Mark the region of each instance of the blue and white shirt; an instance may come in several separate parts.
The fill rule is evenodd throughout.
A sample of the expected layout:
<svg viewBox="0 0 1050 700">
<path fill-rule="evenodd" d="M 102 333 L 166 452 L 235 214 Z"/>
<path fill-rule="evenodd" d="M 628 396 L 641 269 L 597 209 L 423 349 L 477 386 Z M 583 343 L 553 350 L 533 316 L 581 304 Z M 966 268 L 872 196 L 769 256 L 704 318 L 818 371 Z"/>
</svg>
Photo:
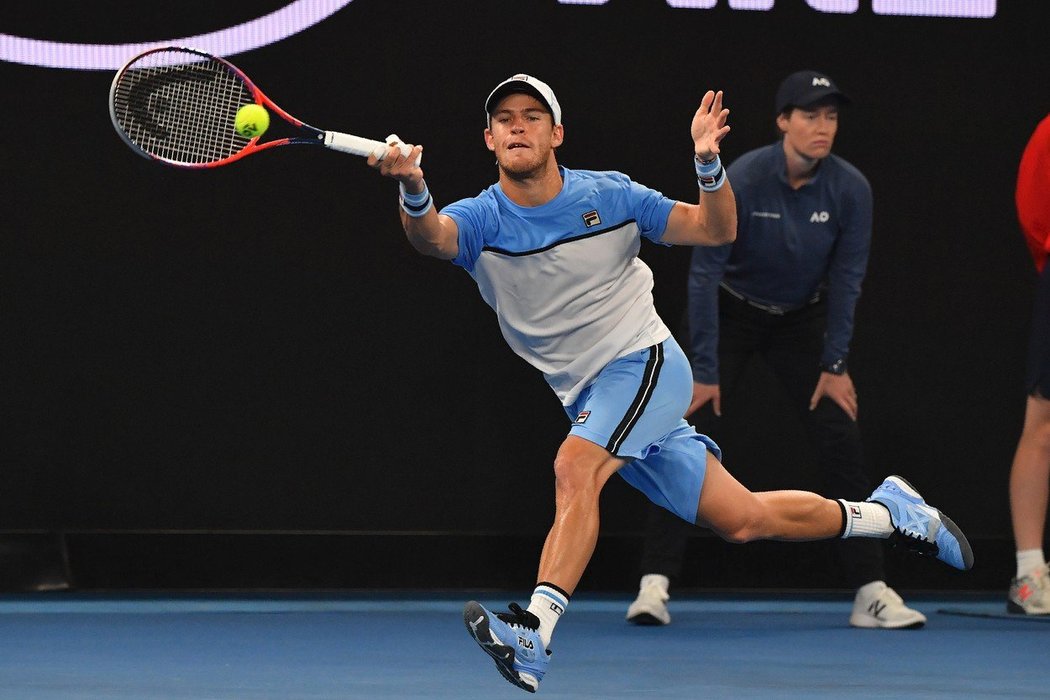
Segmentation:
<svg viewBox="0 0 1050 700">
<path fill-rule="evenodd" d="M 652 295 L 653 279 L 651 271 L 638 257 L 641 235 L 658 243 L 675 202 L 619 173 L 559 169 L 564 183 L 559 194 L 543 205 L 525 208 L 510 201 L 497 182 L 474 198 L 460 200 L 441 210 L 455 221 L 459 230 L 459 252 L 453 262 L 467 270 L 477 282 L 483 298 L 496 312 L 504 338 L 517 354 L 541 371 L 563 404 L 570 406 L 607 363 L 619 357 L 665 341 L 671 334 L 656 312 Z"/>
</svg>

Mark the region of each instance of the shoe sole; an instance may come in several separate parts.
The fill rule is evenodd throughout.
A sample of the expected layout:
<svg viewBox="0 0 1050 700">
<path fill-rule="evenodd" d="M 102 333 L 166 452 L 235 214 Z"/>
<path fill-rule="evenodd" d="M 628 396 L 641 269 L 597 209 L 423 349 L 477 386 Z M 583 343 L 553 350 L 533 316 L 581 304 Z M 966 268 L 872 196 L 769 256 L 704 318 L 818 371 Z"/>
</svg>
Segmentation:
<svg viewBox="0 0 1050 700">
<path fill-rule="evenodd" d="M 514 648 L 490 640 L 494 639 L 489 628 L 488 615 L 485 609 L 476 601 L 469 601 L 464 607 L 464 623 L 469 633 L 482 650 L 493 659 L 498 670 L 507 681 L 528 692 L 535 693 L 536 689 L 522 680 L 513 668 L 515 653 Z"/>
<path fill-rule="evenodd" d="M 919 629 L 925 626 L 925 620 L 917 620 L 909 623 L 901 624 L 888 624 L 870 623 L 866 620 L 857 620 L 852 617 L 849 622 L 852 627 L 860 629 L 879 629 L 902 630 Z"/>
<path fill-rule="evenodd" d="M 1007 613 L 1015 615 L 1037 617 L 1045 617 L 1050 616 L 1050 611 L 1042 612 L 1028 612 L 1022 605 L 1018 604 L 1011 600 L 1007 600 Z"/>
<path fill-rule="evenodd" d="M 641 626 L 662 626 L 669 623 L 651 614 L 642 612 L 627 618 L 630 623 Z"/>
<path fill-rule="evenodd" d="M 972 549 L 967 539 L 961 530 L 954 522 L 951 518 L 938 509 L 936 510 L 943 526 L 958 542 L 964 565 L 960 570 L 968 570 L 972 568 L 974 560 Z M 921 495 L 917 489 L 901 476 L 893 475 L 887 478 L 892 479 L 897 481 L 904 485 L 916 497 L 920 499 L 925 503 L 925 499 Z"/>
</svg>

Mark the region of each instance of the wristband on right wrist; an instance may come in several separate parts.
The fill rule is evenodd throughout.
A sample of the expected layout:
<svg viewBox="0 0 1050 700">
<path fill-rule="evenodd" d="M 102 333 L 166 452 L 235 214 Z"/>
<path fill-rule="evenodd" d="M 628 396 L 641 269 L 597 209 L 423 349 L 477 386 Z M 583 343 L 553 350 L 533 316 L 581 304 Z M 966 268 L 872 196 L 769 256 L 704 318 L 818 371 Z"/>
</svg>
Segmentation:
<svg viewBox="0 0 1050 700">
<path fill-rule="evenodd" d="M 399 200 L 402 209 L 410 216 L 416 218 L 424 216 L 433 206 L 433 201 L 425 181 L 423 181 L 423 191 L 417 194 L 407 192 L 404 183 L 400 183 L 399 189 L 400 193 Z"/>
</svg>

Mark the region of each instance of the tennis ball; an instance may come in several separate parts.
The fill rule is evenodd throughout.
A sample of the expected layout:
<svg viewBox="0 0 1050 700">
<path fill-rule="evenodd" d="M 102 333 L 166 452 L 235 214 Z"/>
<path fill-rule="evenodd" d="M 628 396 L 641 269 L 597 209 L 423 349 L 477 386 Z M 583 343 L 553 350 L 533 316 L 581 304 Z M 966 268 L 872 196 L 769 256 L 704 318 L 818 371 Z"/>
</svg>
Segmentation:
<svg viewBox="0 0 1050 700">
<path fill-rule="evenodd" d="M 242 106 L 237 112 L 235 119 L 235 130 L 241 135 L 247 138 L 252 138 L 260 136 L 267 130 L 270 122 L 269 114 L 265 108 L 255 103 Z"/>
</svg>

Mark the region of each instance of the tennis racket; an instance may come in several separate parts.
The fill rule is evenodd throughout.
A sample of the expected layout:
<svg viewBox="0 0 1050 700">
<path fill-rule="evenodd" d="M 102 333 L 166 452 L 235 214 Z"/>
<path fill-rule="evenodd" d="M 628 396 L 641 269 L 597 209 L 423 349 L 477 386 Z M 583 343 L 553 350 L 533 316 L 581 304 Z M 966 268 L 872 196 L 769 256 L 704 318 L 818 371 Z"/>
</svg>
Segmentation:
<svg viewBox="0 0 1050 700">
<path fill-rule="evenodd" d="M 116 73 L 110 90 L 109 103 L 111 119 L 118 133 L 131 148 L 142 156 L 170 166 L 193 169 L 211 168 L 228 164 L 256 152 L 290 144 L 318 145 L 364 157 L 375 155 L 380 161 L 387 154 L 389 145 L 397 141 L 403 155 L 411 150 L 394 134 L 382 142 L 338 132 L 317 129 L 292 116 L 272 101 L 239 69 L 227 60 L 194 49 L 181 47 L 162 47 L 152 49 L 133 57 Z M 262 135 L 249 138 L 235 131 L 235 117 L 241 106 L 259 104 L 295 127 L 295 135 L 261 142 Z"/>
</svg>

